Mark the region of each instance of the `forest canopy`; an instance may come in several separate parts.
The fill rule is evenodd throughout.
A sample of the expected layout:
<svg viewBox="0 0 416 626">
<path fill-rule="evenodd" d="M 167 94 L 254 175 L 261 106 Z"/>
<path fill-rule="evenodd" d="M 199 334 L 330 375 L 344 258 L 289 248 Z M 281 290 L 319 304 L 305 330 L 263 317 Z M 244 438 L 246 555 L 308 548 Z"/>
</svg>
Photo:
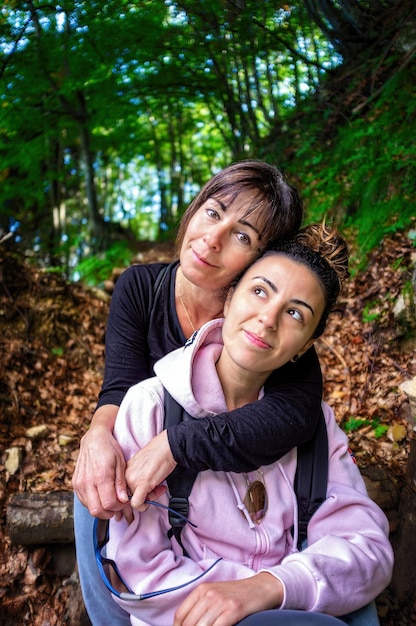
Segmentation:
<svg viewBox="0 0 416 626">
<path fill-rule="evenodd" d="M 67 276 L 91 278 L 91 257 L 97 253 L 111 263 L 128 263 L 137 241 L 173 239 L 176 223 L 194 194 L 213 173 L 231 162 L 245 158 L 260 158 L 279 165 L 305 197 L 309 220 L 329 216 L 337 220 L 356 241 L 362 256 L 378 243 L 383 234 L 406 226 L 414 214 L 415 170 L 414 128 L 416 103 L 414 96 L 415 15 L 411 0 L 360 1 L 310 0 L 287 3 L 249 0 L 123 0 L 104 2 L 65 1 L 60 3 L 4 1 L 0 15 L 0 238 Z"/>
</svg>

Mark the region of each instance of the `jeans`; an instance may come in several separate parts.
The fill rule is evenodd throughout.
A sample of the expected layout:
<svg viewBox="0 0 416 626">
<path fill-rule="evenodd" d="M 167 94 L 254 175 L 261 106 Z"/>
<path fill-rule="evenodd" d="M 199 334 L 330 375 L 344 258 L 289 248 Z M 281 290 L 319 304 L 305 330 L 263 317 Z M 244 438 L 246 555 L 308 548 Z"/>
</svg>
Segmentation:
<svg viewBox="0 0 416 626">
<path fill-rule="evenodd" d="M 237 626 L 338 626 L 342 626 L 343 622 L 339 619 L 331 616 L 318 613 L 290 610 L 270 610 L 251 615 L 239 622 Z"/>
<path fill-rule="evenodd" d="M 75 495 L 74 502 L 74 526 L 78 568 L 83 598 L 86 609 L 93 626 L 131 626 L 129 614 L 119 607 L 113 600 L 110 593 L 103 583 L 96 564 L 93 543 L 93 525 L 94 519 L 80 502 Z"/>
<path fill-rule="evenodd" d="M 343 622 L 352 626 L 380 626 L 378 615 L 375 602 L 373 601 L 367 605 L 362 608 L 341 617 L 339 619 L 343 621 Z"/>
<path fill-rule="evenodd" d="M 109 592 L 103 583 L 96 564 L 92 537 L 94 519 L 75 495 L 74 502 L 74 526 L 78 568 L 83 598 L 86 609 L 93 626 L 130 626 L 129 614 L 122 609 L 113 600 Z M 380 626 L 374 601 L 361 609 L 339 618 L 334 618 L 327 615 L 302 611 L 274 610 L 261 612 L 250 616 L 239 622 L 238 626 L 277 626 L 285 624 L 296 626 L 334 625 L 345 623 L 351 626 Z"/>
<path fill-rule="evenodd" d="M 290 610 L 272 610 L 261 612 L 251 615 L 239 622 L 237 626 L 336 626 L 340 626 L 345 623 L 354 626 L 380 626 L 374 601 L 366 606 L 345 616 L 336 618 L 331 616 L 318 613 Z"/>
</svg>

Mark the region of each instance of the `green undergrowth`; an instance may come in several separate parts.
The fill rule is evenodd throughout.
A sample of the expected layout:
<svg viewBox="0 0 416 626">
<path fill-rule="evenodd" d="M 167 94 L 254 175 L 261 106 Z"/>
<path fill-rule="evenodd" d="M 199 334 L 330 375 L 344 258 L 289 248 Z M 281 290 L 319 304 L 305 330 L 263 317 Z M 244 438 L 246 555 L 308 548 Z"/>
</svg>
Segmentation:
<svg viewBox="0 0 416 626">
<path fill-rule="evenodd" d="M 335 221 L 353 245 L 354 254 L 353 265 L 359 270 L 365 266 L 369 253 L 376 248 L 385 235 L 410 228 L 416 213 L 415 201 L 416 191 L 416 143 L 414 139 L 416 127 L 416 99 L 411 96 L 416 75 L 414 70 L 398 72 L 386 82 L 378 97 L 371 100 L 362 114 L 351 115 L 349 119 L 339 117 L 336 129 L 332 130 L 330 138 L 323 141 L 325 117 L 310 109 L 302 118 L 299 144 L 290 165 L 291 174 L 300 182 L 307 207 L 307 221 L 321 220 L 324 216 Z"/>
</svg>

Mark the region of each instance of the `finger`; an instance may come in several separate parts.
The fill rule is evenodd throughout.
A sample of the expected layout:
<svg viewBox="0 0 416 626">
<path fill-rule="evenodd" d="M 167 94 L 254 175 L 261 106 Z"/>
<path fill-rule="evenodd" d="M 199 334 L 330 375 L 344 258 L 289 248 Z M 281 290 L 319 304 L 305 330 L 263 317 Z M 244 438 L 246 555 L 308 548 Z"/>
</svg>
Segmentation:
<svg viewBox="0 0 416 626">
<path fill-rule="evenodd" d="M 121 502 L 127 503 L 129 500 L 129 496 L 127 490 L 127 484 L 125 475 L 126 469 L 126 465 L 123 457 L 122 462 L 117 462 L 115 470 L 115 488 L 117 499 Z"/>
<path fill-rule="evenodd" d="M 152 491 L 148 493 L 146 485 L 139 485 L 134 491 L 130 503 L 132 507 L 140 512 L 147 510 L 148 506 L 145 502 L 145 500 L 157 499 L 151 495 L 157 491 L 158 487 L 157 487 Z"/>
<path fill-rule="evenodd" d="M 126 505 L 122 510 L 115 513 L 114 515 L 114 519 L 118 521 L 119 521 L 124 518 L 129 524 L 134 520 L 133 510 L 132 509 L 130 505 Z"/>
<path fill-rule="evenodd" d="M 163 494 L 167 492 L 167 488 L 166 485 L 158 485 L 154 490 L 149 493 L 148 494 L 146 499 L 149 500 L 158 500 Z"/>
</svg>

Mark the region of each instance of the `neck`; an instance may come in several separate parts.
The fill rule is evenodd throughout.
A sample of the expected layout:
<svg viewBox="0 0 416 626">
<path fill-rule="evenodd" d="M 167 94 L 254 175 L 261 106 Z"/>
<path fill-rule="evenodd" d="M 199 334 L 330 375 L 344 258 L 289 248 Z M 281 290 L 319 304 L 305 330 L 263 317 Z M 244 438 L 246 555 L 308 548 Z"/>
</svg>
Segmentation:
<svg viewBox="0 0 416 626">
<path fill-rule="evenodd" d="M 224 349 L 221 354 L 216 364 L 217 373 L 220 380 L 228 410 L 232 410 L 246 405 L 256 401 L 262 388 L 268 377 L 269 373 L 264 373 L 252 372 L 239 367 L 227 358 Z"/>
<path fill-rule="evenodd" d="M 179 321 L 186 337 L 202 326 L 206 322 L 223 316 L 223 302 L 219 292 L 215 291 L 209 291 L 199 287 L 188 280 L 184 276 L 180 266 L 177 269 L 175 289 L 176 309 Z"/>
</svg>

